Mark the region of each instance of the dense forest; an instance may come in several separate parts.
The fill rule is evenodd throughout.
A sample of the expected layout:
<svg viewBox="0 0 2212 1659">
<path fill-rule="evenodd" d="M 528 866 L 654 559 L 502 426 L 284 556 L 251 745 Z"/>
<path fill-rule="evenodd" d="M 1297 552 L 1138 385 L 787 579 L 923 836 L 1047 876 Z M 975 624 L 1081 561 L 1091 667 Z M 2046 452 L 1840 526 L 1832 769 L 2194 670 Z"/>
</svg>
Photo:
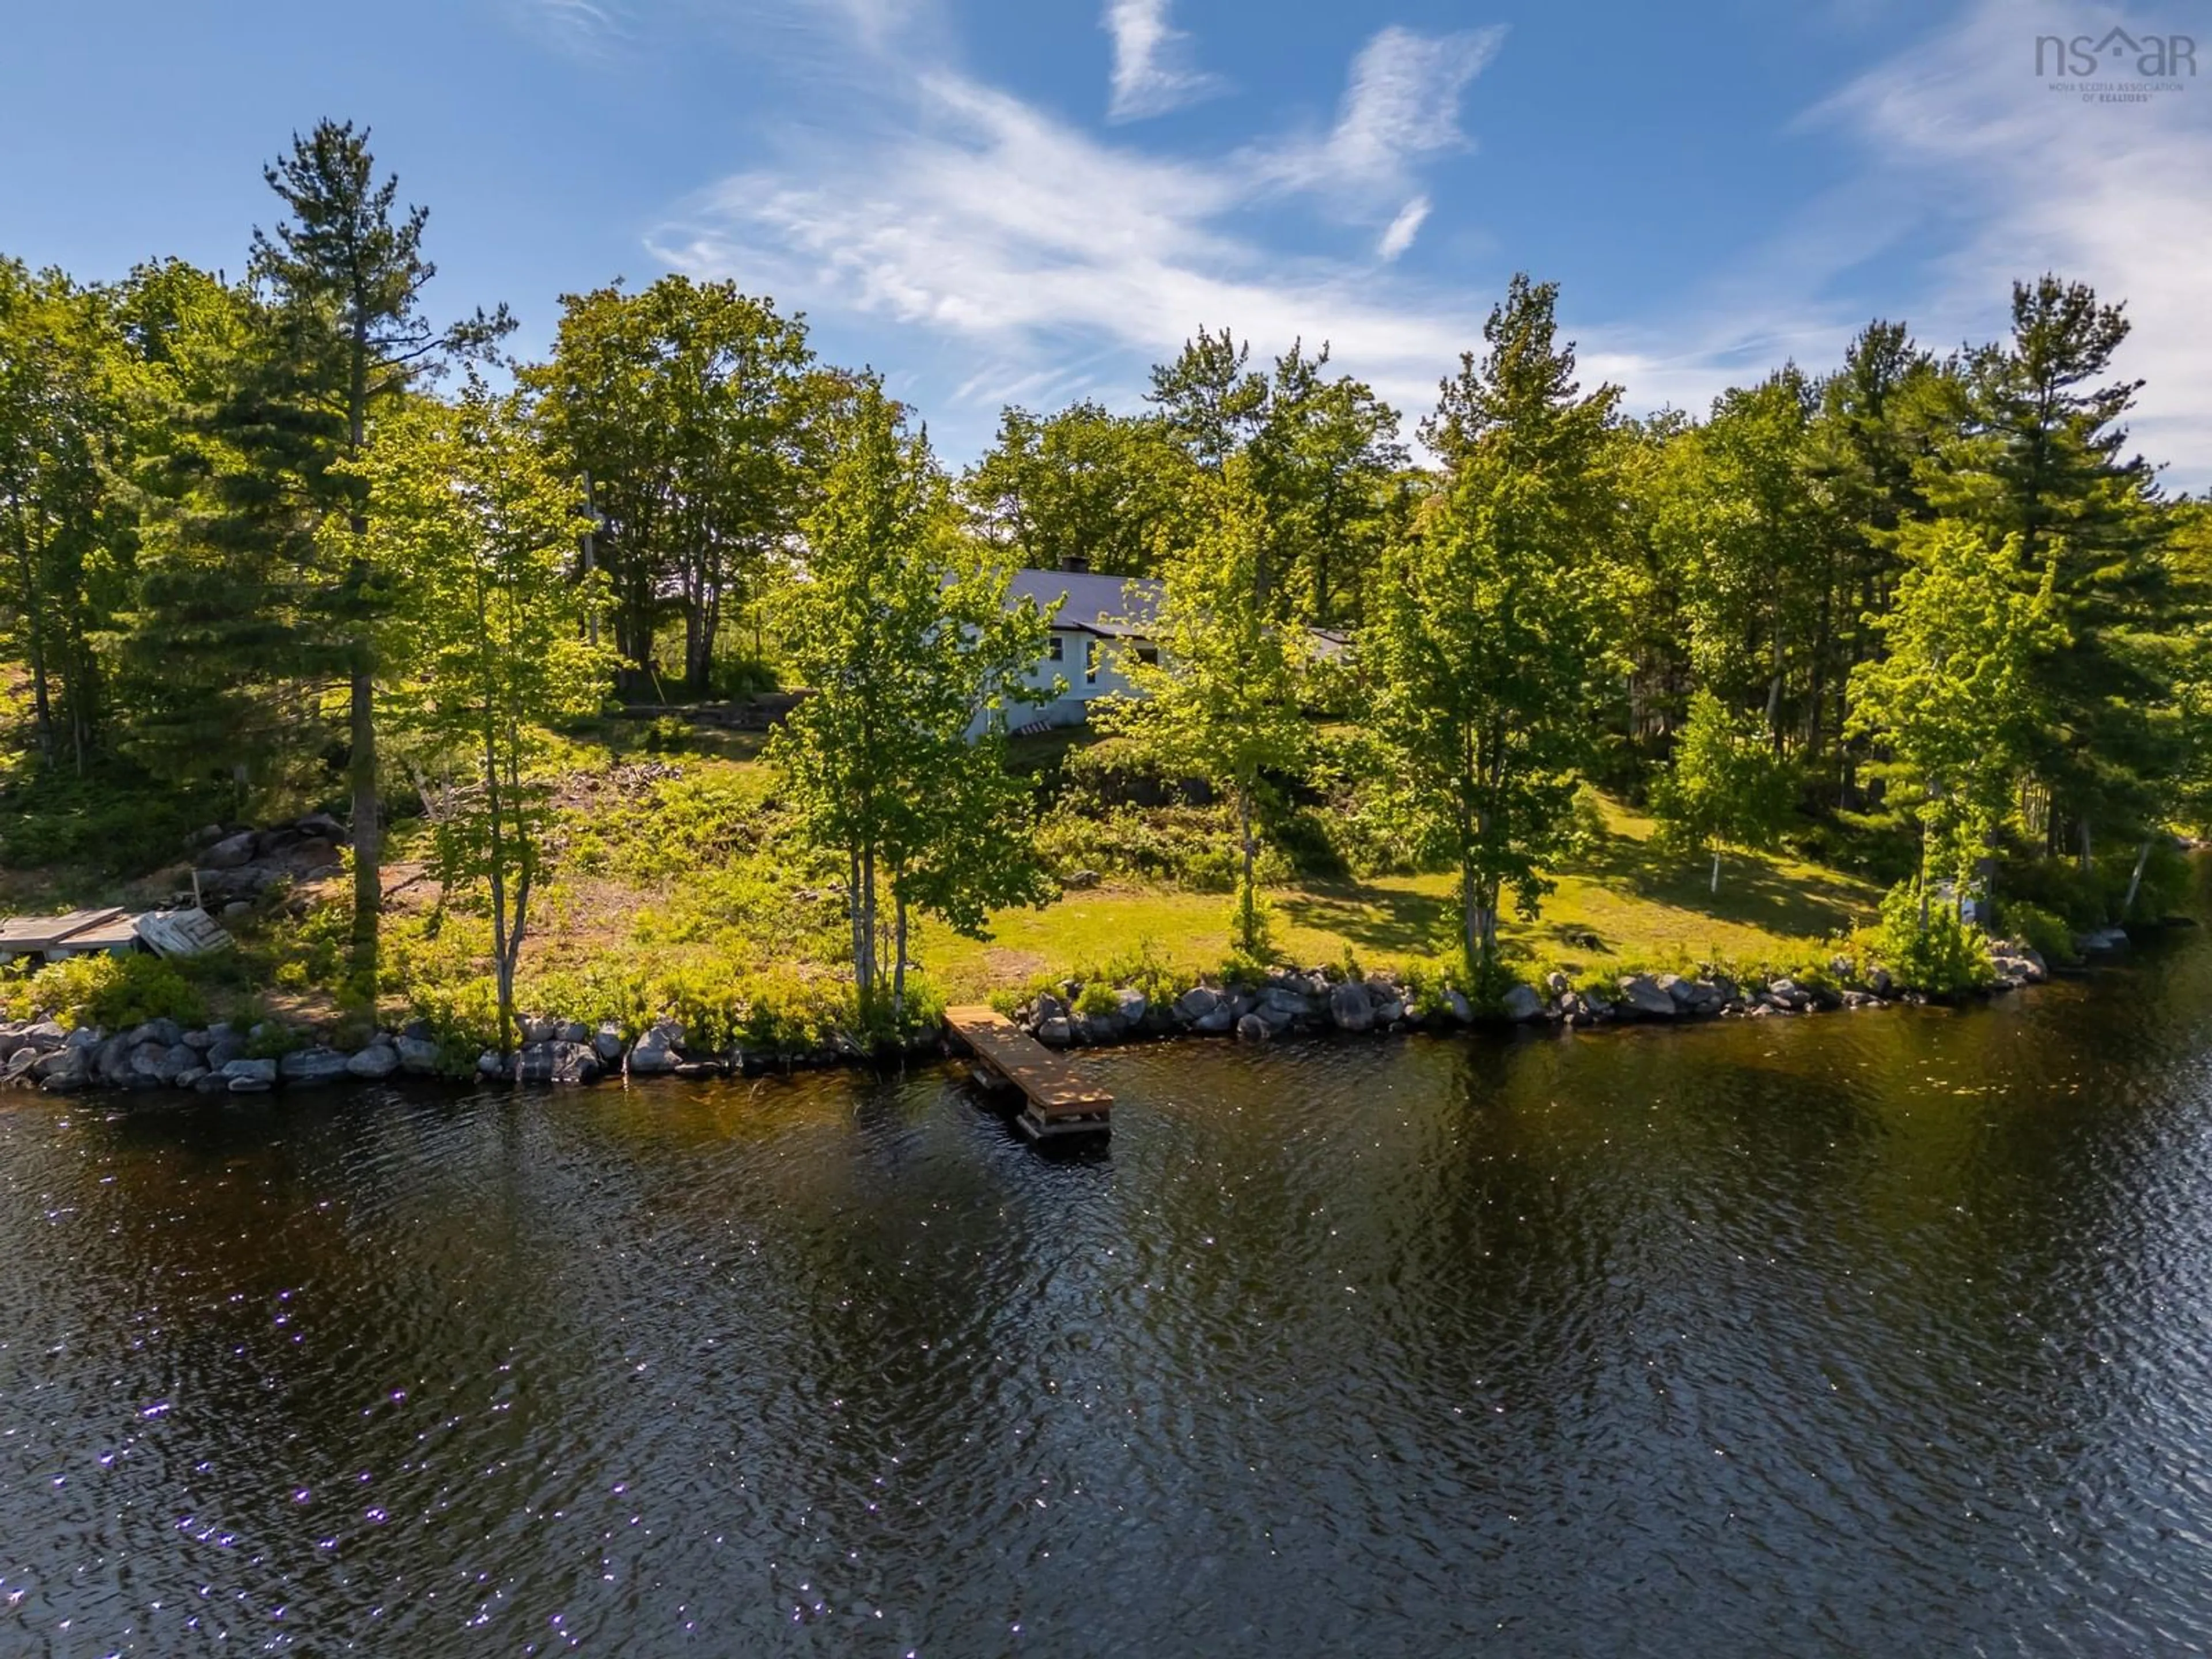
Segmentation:
<svg viewBox="0 0 2212 1659">
<path fill-rule="evenodd" d="M 1698 412 L 1626 413 L 1620 387 L 1581 385 L 1550 285 L 1517 276 L 1413 424 L 1304 341 L 1258 361 L 1232 329 L 1202 330 L 1153 374 L 1141 410 L 1006 409 L 989 451 L 956 473 L 873 372 L 822 362 L 799 312 L 683 276 L 566 296 L 549 356 L 515 362 L 506 308 L 450 306 L 434 280 L 428 216 L 377 173 L 364 131 L 325 122 L 268 168 L 272 211 L 235 277 L 161 258 L 105 281 L 0 260 L 0 651 L 5 653 L 4 861 L 150 867 L 195 823 L 328 807 L 350 828 L 349 972 L 374 996 L 386 826 L 427 822 L 441 881 L 481 892 L 505 1033 L 568 723 L 611 708 L 805 691 L 766 753 L 810 846 L 843 891 L 850 975 L 862 1004 L 902 1008 L 909 913 L 979 929 L 993 909 L 1054 893 L 1031 784 L 1005 764 L 1048 618 L 1005 600 L 1012 568 L 1063 565 L 1166 579 L 1156 661 L 1127 665 L 1146 696 L 1106 710 L 1085 787 L 1133 799 L 1139 774 L 1219 806 L 1243 950 L 1265 951 L 1262 855 L 1291 805 L 1327 820 L 1339 857 L 1456 874 L 1450 937 L 1471 983 L 1497 978 L 1503 908 L 1538 903 L 1596 787 L 1650 810 L 1718 888 L 1729 851 L 1782 844 L 1897 886 L 1887 925 L 1948 949 L 2006 899 L 2085 925 L 2135 915 L 2173 836 L 2204 821 L 2212 760 L 2212 508 L 2166 490 L 2129 443 L 2124 304 L 2055 274 L 2022 279 L 2001 338 L 1948 349 L 1875 319 L 1832 366 L 1784 365 Z"/>
</svg>

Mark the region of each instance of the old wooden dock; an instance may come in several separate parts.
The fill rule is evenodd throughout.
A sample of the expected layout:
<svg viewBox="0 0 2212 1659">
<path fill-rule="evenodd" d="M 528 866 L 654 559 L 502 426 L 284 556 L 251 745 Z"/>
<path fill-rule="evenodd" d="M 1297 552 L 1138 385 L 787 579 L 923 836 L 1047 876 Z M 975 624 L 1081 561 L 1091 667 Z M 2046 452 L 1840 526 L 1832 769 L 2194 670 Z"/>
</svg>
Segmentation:
<svg viewBox="0 0 2212 1659">
<path fill-rule="evenodd" d="M 1018 1091 L 1025 1101 L 1016 1119 L 1017 1127 L 1033 1140 L 1109 1130 L 1113 1096 L 1082 1077 L 1064 1058 L 1044 1047 L 993 1009 L 969 1005 L 947 1009 L 944 1018 L 950 1032 L 973 1058 L 981 1080 Z"/>
</svg>

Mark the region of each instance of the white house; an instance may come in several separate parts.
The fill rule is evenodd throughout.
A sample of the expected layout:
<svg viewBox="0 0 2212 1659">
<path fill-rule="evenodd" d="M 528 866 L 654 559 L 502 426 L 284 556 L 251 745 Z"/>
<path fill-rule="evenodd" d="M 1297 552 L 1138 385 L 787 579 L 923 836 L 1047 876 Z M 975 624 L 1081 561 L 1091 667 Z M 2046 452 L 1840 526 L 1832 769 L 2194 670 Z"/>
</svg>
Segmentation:
<svg viewBox="0 0 2212 1659">
<path fill-rule="evenodd" d="M 1097 574 L 1081 568 L 1051 570 L 1022 569 L 1012 574 L 1008 593 L 1010 604 L 1029 597 L 1042 609 L 1064 599 L 1053 622 L 1047 654 L 1031 670 L 1027 680 L 1033 687 L 1048 687 L 1057 679 L 1065 683 L 1054 700 L 1015 715 L 1030 725 L 1073 726 L 1085 722 L 1090 701 L 1117 692 L 1135 694 L 1129 682 L 1117 671 L 1113 659 L 1117 650 L 1152 661 L 1158 655 L 1145 629 L 1157 615 L 1164 588 L 1159 580 Z"/>
</svg>

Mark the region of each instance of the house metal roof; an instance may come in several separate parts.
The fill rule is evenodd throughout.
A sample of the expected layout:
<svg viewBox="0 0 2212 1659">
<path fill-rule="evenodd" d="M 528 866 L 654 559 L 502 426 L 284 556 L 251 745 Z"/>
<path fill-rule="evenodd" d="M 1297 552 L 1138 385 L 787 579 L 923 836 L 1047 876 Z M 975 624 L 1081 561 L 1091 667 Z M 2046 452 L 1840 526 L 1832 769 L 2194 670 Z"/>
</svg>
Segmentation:
<svg viewBox="0 0 2212 1659">
<path fill-rule="evenodd" d="M 1107 638 L 1145 635 L 1157 614 L 1164 585 L 1157 579 L 1131 578 L 1078 571 L 1022 569 L 1013 572 L 1009 586 L 1009 602 L 1030 597 L 1042 609 L 1065 596 L 1066 600 L 1052 623 L 1056 629 L 1088 633 Z"/>
</svg>

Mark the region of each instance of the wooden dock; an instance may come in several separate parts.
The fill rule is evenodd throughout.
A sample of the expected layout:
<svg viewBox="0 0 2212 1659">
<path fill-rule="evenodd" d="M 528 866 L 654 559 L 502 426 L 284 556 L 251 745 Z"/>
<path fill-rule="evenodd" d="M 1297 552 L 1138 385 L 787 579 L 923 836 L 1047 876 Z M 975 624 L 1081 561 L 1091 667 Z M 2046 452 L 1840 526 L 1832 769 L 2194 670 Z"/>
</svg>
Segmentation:
<svg viewBox="0 0 2212 1659">
<path fill-rule="evenodd" d="M 967 1006 L 947 1009 L 945 1018 L 948 1030 L 974 1059 L 980 1081 L 1018 1091 L 1025 1102 L 1016 1120 L 1017 1127 L 1032 1140 L 1109 1131 L 1112 1096 L 1085 1079 L 1060 1056 L 1036 1041 L 1009 1020 L 988 1006 Z"/>
</svg>

